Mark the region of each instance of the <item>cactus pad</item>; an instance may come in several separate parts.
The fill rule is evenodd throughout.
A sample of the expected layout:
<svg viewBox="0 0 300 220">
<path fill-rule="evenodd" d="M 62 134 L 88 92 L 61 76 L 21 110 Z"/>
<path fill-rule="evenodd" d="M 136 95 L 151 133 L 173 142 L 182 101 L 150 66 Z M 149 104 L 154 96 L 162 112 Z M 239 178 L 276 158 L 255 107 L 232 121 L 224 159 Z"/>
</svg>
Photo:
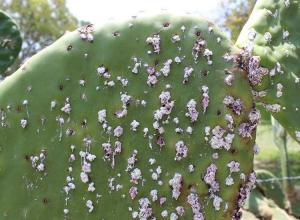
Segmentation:
<svg viewBox="0 0 300 220">
<path fill-rule="evenodd" d="M 297 0 L 258 0 L 250 17 L 243 29 L 236 43 L 239 48 L 244 48 L 247 54 L 252 50 L 252 56 L 249 61 L 249 80 L 252 84 L 254 89 L 254 94 L 257 100 L 263 103 L 266 109 L 271 112 L 276 119 L 284 126 L 293 138 L 300 142 L 300 104 L 298 96 L 300 89 L 300 69 L 299 65 L 300 49 L 299 40 L 300 34 L 298 26 L 300 19 L 300 2 Z"/>
<path fill-rule="evenodd" d="M 21 38 L 18 26 L 17 25 L 8 15 L 0 10 L 0 74 L 3 74 L 6 69 L 12 64 L 17 57 L 21 48 L 22 41 Z"/>
<path fill-rule="evenodd" d="M 64 36 L 55 43 L 34 56 L 15 73 L 0 84 L 1 125 L 0 130 L 0 219 L 130 219 L 239 219 L 239 208 L 255 181 L 253 170 L 253 150 L 256 125 L 260 114 L 254 108 L 251 91 L 244 72 L 233 68 L 233 63 L 225 59 L 231 51 L 232 45 L 219 30 L 207 21 L 188 16 L 178 17 L 167 15 L 137 18 L 121 23 L 109 23 L 98 28 L 88 25 Z"/>
</svg>

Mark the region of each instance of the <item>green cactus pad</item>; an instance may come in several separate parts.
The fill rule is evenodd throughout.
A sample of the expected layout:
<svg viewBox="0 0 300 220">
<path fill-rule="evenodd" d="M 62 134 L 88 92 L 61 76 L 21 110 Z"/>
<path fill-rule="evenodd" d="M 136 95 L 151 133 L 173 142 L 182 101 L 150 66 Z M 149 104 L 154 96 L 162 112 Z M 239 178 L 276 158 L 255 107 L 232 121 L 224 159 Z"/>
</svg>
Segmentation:
<svg viewBox="0 0 300 220">
<path fill-rule="evenodd" d="M 19 29 L 17 25 L 7 14 L 0 10 L 0 74 L 3 74 L 6 69 L 12 64 L 17 57 L 21 48 L 22 40 L 21 38 Z"/>
<path fill-rule="evenodd" d="M 220 31 L 209 22 L 189 16 L 177 17 L 169 15 L 161 15 L 117 23 L 112 22 L 98 28 L 88 25 L 64 36 L 55 43 L 34 56 L 15 73 L 0 84 L 1 125 L 0 130 L 0 219 L 65 219 L 164 219 L 232 219 L 238 219 L 239 208 L 255 180 L 253 169 L 253 148 L 255 136 L 255 128 L 259 114 L 253 110 L 251 91 L 244 72 L 232 68 L 233 64 L 222 57 L 231 51 L 231 44 Z"/>
<path fill-rule="evenodd" d="M 300 142 L 300 104 L 298 96 L 300 89 L 300 68 L 299 64 L 300 50 L 299 40 L 300 34 L 299 30 L 300 14 L 300 2 L 297 0 L 258 0 L 250 17 L 243 29 L 237 41 L 236 45 L 241 48 L 245 47 L 249 49 L 253 46 L 253 56 L 260 56 L 260 63 L 256 66 L 261 66 L 268 69 L 266 75 L 260 83 L 254 83 L 254 89 L 257 100 L 265 104 L 266 109 L 272 112 L 273 116 L 284 126 L 293 138 Z M 259 73 L 253 68 L 257 75 L 264 75 L 263 73 Z"/>
<path fill-rule="evenodd" d="M 279 180 L 277 180 L 276 176 L 272 173 L 266 170 L 256 170 L 257 179 L 265 180 L 266 179 L 274 179 L 273 181 L 265 182 L 260 182 L 258 181 L 256 185 L 266 198 L 271 199 L 277 204 L 280 208 L 285 209 L 285 197 L 281 184 Z"/>
<path fill-rule="evenodd" d="M 245 204 L 244 208 L 254 214 L 261 219 L 271 219 L 290 220 L 294 220 L 295 218 L 291 216 L 288 215 L 286 211 L 278 206 L 277 205 L 274 201 L 265 197 L 260 191 L 255 188 L 250 194 Z"/>
</svg>

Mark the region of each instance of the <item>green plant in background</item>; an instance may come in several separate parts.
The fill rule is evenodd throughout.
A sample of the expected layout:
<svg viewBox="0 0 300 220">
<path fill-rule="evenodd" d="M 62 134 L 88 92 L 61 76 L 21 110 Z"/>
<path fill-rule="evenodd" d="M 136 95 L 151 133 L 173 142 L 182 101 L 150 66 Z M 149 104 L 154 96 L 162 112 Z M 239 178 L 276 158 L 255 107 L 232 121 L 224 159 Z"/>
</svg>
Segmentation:
<svg viewBox="0 0 300 220">
<path fill-rule="evenodd" d="M 0 73 L 3 76 L 7 76 L 14 72 L 29 58 L 45 47 L 53 43 L 56 39 L 60 37 L 68 30 L 74 30 L 78 26 L 79 22 L 69 11 L 66 5 L 66 1 L 64 0 L 15 0 L 0 0 L 1 9 L 11 16 L 19 25 L 20 29 L 22 30 L 21 34 L 23 41 L 22 49 L 16 62 L 6 71 Z"/>
<path fill-rule="evenodd" d="M 21 38 L 19 29 L 17 25 L 7 14 L 0 10 L 0 75 L 11 65 L 13 64 L 19 53 L 21 48 L 22 40 Z"/>
<path fill-rule="evenodd" d="M 253 101 L 259 102 L 272 113 L 294 138 L 299 139 L 296 112 L 297 102 L 290 103 L 291 98 L 284 93 L 295 94 L 298 87 L 279 71 L 295 71 L 287 67 L 278 50 L 273 61 L 265 63 L 266 53 L 259 54 L 255 48 L 259 45 L 267 50 L 278 46 L 269 47 L 274 32 L 263 35 L 268 44 L 262 46 L 259 33 L 269 29 L 269 23 L 263 21 L 271 16 L 279 23 L 283 22 L 281 14 L 300 13 L 299 1 L 261 1 L 256 5 L 253 14 L 264 5 L 267 9 L 260 22 L 252 24 L 252 14 L 235 47 L 211 22 L 190 16 L 160 15 L 133 19 L 119 23 L 112 22 L 98 28 L 88 25 L 64 36 L 28 61 L 15 73 L 0 84 L 1 133 L 0 140 L 0 216 L 5 219 L 139 219 L 143 220 L 152 219 L 241 219 L 240 209 L 256 181 L 253 169 L 253 154 L 256 150 L 255 134 L 260 115 Z M 286 44 L 286 31 L 296 29 L 290 26 L 284 26 L 284 38 L 275 42 L 284 46 L 284 56 L 296 53 L 299 48 L 295 41 Z M 274 97 L 274 85 L 269 78 L 275 76 L 283 85 L 276 84 Z M 296 68 L 297 58 L 287 61 Z M 277 16 L 269 15 L 276 6 Z M 271 195 L 275 194 L 264 188 Z"/>
<path fill-rule="evenodd" d="M 272 125 L 274 137 L 274 141 L 280 152 L 280 158 L 281 172 L 283 177 L 287 177 L 291 176 L 288 164 L 287 142 L 287 134 L 285 129 L 272 117 Z M 283 189 L 285 193 L 284 197 L 283 197 L 286 202 L 284 208 L 288 210 L 291 208 L 290 200 L 292 200 L 295 193 L 293 187 L 293 186 L 290 180 L 287 179 L 282 181 L 283 183 Z"/>
</svg>

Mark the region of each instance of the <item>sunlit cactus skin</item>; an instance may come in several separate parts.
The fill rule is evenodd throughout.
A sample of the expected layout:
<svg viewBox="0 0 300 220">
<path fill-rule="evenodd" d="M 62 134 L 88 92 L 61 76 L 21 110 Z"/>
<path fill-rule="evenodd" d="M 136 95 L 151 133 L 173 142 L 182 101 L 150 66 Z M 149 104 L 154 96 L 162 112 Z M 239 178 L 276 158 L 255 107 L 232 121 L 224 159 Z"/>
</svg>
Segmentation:
<svg viewBox="0 0 300 220">
<path fill-rule="evenodd" d="M 19 53 L 21 48 L 22 40 L 20 34 L 19 28 L 12 18 L 7 15 L 7 14 L 0 10 L 0 75 L 4 74 L 5 70 L 12 64 L 17 57 Z"/>
<path fill-rule="evenodd" d="M 299 112 L 300 104 L 298 94 L 300 83 L 300 71 L 299 64 L 300 48 L 299 43 L 300 33 L 298 29 L 300 18 L 300 2 L 297 0 L 259 0 L 256 4 L 236 43 L 239 48 L 249 48 L 253 49 L 252 56 L 259 57 L 260 61 L 259 66 L 266 68 L 267 74 L 264 75 L 260 83 L 253 85 L 257 101 L 264 103 L 265 106 L 282 125 L 288 132 L 291 136 L 299 142 L 300 138 Z"/>
<path fill-rule="evenodd" d="M 247 74 L 242 70 L 238 70 L 226 54 L 236 50 L 221 32 L 209 22 L 189 16 L 160 15 L 134 19 L 121 23 L 109 23 L 96 29 L 91 25 L 68 34 L 30 59 L 15 73 L 0 84 L 0 106 L 1 110 L 0 145 L 0 214 L 2 219 L 124 219 L 238 219 L 240 207 L 255 181 L 253 170 L 253 149 L 255 138 L 255 128 L 260 115 L 254 110 L 250 86 L 247 80 Z"/>
</svg>

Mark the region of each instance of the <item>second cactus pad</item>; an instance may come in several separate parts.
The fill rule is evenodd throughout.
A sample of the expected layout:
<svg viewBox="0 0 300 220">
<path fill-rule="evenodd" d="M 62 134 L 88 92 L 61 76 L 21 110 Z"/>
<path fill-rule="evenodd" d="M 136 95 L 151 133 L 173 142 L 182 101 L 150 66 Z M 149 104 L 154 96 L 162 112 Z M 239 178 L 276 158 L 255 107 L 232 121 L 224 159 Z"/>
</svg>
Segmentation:
<svg viewBox="0 0 300 220">
<path fill-rule="evenodd" d="M 254 87 L 256 99 L 262 103 L 283 126 L 290 134 L 295 139 L 300 143 L 300 128 L 299 123 L 300 107 L 299 103 L 300 73 L 299 63 L 300 51 L 299 39 L 300 35 L 298 25 L 300 21 L 300 0 L 258 0 L 250 17 L 243 29 L 236 43 L 240 48 L 245 47 L 252 50 L 253 56 L 250 60 L 249 68 L 250 78 Z"/>
<path fill-rule="evenodd" d="M 253 169 L 253 150 L 256 124 L 260 115 L 254 108 L 245 72 L 234 69 L 230 60 L 231 44 L 219 30 L 207 21 L 188 16 L 179 17 L 167 15 L 132 19 L 122 23 L 110 23 L 98 28 L 88 25 L 66 35 L 28 61 L 15 73 L 0 84 L 1 133 L 0 138 L 0 219 L 76 219 L 193 219 L 238 219 L 239 209 L 255 180 Z"/>
<path fill-rule="evenodd" d="M 0 10 L 0 75 L 4 73 L 7 68 L 12 64 L 17 57 L 20 51 L 22 43 L 22 40 L 20 34 L 19 28 L 12 18 L 7 15 L 7 14 Z"/>
</svg>

